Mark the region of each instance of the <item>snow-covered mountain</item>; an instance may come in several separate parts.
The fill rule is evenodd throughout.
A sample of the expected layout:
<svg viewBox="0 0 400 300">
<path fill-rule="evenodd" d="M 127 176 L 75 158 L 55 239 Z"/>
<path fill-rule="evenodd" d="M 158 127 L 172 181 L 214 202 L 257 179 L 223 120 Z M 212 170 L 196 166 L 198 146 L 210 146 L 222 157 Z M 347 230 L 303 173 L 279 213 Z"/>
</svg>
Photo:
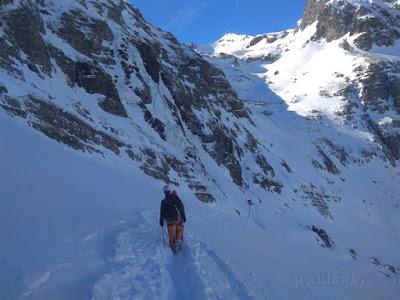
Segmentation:
<svg viewBox="0 0 400 300">
<path fill-rule="evenodd" d="M 150 25 L 128 1 L 78 0 L 60 1 L 7 0 L 0 2 L 0 116 L 1 120 L 0 177 L 4 198 L 0 201 L 1 237 L 0 260 L 0 298 L 66 299 L 77 298 L 112 299 L 266 299 L 305 299 L 321 297 L 363 299 L 396 299 L 399 290 L 400 202 L 400 116 L 399 1 L 310 0 L 296 30 L 255 36 L 226 35 L 214 44 L 195 48 L 180 44 L 172 35 Z M 156 224 L 162 187 L 166 183 L 174 185 L 186 204 L 188 219 L 185 251 L 174 258 L 164 247 Z"/>
<path fill-rule="evenodd" d="M 400 14 L 397 1 L 308 1 L 303 19 L 299 21 L 298 27 L 294 30 L 256 36 L 242 36 L 228 33 L 212 46 L 206 46 L 201 50 L 223 59 L 216 62 L 218 66 L 222 67 L 242 99 L 255 100 L 265 95 L 265 84 L 284 100 L 290 109 L 304 116 L 324 116 L 351 125 L 355 128 L 366 128 L 384 149 L 386 157 L 393 163 L 400 158 L 400 138 L 398 128 L 398 114 L 400 110 L 400 81 L 399 77 L 400 35 Z M 241 78 L 242 73 L 258 76 L 246 81 Z M 232 63 L 237 65 L 232 68 Z"/>
<path fill-rule="evenodd" d="M 213 67 L 188 47 L 180 45 L 172 35 L 151 27 L 143 19 L 139 12 L 125 2 L 71 1 L 64 3 L 49 1 L 44 2 L 14 1 L 9 4 L 3 4 L 2 55 L 3 80 L 2 85 L 2 107 L 10 114 L 25 118 L 31 126 L 49 137 L 78 150 L 104 154 L 110 152 L 130 160 L 132 165 L 141 168 L 146 174 L 169 183 L 175 183 L 183 178 L 197 192 L 202 201 L 213 201 L 212 194 L 207 193 L 206 185 L 210 179 L 196 149 L 203 148 L 216 164 L 225 166 L 226 170 L 238 186 L 245 186 L 239 159 L 250 151 L 234 137 L 252 138 L 246 128 L 252 121 L 242 103 L 226 81 L 221 71 Z M 233 134 L 231 127 L 237 128 Z"/>
</svg>

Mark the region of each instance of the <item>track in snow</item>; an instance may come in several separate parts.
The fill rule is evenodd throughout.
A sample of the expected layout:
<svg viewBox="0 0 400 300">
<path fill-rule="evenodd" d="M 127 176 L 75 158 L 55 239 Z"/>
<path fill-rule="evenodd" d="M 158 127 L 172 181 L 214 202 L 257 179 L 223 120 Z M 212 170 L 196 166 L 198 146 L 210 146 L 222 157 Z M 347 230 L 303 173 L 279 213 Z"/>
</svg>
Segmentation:
<svg viewBox="0 0 400 300">
<path fill-rule="evenodd" d="M 205 288 L 203 283 L 197 271 L 197 267 L 194 262 L 194 259 L 189 249 L 187 245 L 177 254 L 172 256 L 169 262 L 166 266 L 170 276 L 172 283 L 171 290 L 168 299 L 205 299 L 205 295 L 204 292 Z"/>
<path fill-rule="evenodd" d="M 225 261 L 219 256 L 205 243 L 186 233 L 184 246 L 180 252 L 173 254 L 162 242 L 160 229 L 153 224 L 157 217 L 156 212 L 148 212 L 140 215 L 128 225 L 117 237 L 114 256 L 109 260 L 109 270 L 95 285 L 93 291 L 93 299 L 167 299 L 171 300 L 178 299 L 253 299 L 244 285 Z"/>
</svg>

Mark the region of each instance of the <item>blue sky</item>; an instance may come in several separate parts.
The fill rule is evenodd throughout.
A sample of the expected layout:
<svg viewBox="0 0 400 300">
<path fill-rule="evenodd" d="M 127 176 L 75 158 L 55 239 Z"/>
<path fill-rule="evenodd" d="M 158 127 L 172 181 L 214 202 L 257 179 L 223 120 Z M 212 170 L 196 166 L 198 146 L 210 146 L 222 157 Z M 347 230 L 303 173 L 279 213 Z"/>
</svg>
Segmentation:
<svg viewBox="0 0 400 300">
<path fill-rule="evenodd" d="M 227 32 L 232 32 L 240 34 L 250 34 L 252 35 L 283 30 L 295 27 L 297 19 L 301 19 L 306 0 L 132 0 L 133 5 L 140 9 L 145 18 L 151 23 L 165 30 L 172 32 L 180 41 L 185 43 L 194 42 L 198 44 L 203 44 L 214 42 Z"/>
</svg>

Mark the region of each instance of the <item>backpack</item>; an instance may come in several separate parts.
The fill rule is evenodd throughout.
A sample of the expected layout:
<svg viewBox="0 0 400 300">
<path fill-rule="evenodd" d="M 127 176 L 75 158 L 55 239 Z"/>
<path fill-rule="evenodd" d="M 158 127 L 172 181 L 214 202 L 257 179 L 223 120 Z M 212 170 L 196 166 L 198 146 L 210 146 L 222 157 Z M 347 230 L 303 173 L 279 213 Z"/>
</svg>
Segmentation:
<svg viewBox="0 0 400 300">
<path fill-rule="evenodd" d="M 167 223 L 169 225 L 177 223 L 181 223 L 182 221 L 181 213 L 178 207 L 178 202 L 177 204 L 176 198 L 171 198 L 170 200 L 165 202 L 165 219 Z"/>
</svg>

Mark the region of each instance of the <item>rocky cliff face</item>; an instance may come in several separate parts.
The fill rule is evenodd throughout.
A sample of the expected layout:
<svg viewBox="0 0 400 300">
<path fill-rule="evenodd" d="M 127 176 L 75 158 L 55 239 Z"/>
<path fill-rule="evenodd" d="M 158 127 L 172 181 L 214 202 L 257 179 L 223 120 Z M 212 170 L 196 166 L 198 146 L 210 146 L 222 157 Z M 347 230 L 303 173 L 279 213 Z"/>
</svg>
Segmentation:
<svg viewBox="0 0 400 300">
<path fill-rule="evenodd" d="M 384 46 L 393 46 L 394 42 L 400 38 L 400 16 L 399 12 L 395 7 L 392 1 L 372 1 L 359 0 L 355 1 L 339 0 L 332 1 L 326 0 L 311 0 L 307 2 L 304 16 L 302 19 L 299 27 L 303 30 L 315 22 L 317 23 L 317 30 L 313 37 L 314 40 L 325 38 L 328 42 L 334 40 L 338 39 L 346 35 L 351 37 L 355 37 L 354 41 L 357 46 L 364 50 L 370 50 L 373 45 Z"/>
<path fill-rule="evenodd" d="M 307 4 L 304 16 L 299 27 L 301 31 L 316 21 L 316 31 L 312 38 L 314 40 L 324 39 L 329 42 L 342 38 L 341 45 L 352 54 L 365 56 L 367 66 L 359 66 L 353 70 L 357 75 L 343 91 L 346 98 L 357 98 L 365 111 L 377 112 L 382 115 L 387 114 L 392 111 L 397 115 L 400 111 L 400 76 L 399 51 L 395 54 L 400 36 L 400 13 L 397 2 L 392 0 L 382 1 L 346 1 L 342 0 L 334 1 L 315 1 L 309 0 Z M 377 139 L 383 143 L 385 149 L 391 149 L 386 151 L 390 160 L 398 159 L 400 155 L 399 149 L 400 137 L 397 130 L 387 130 L 393 126 L 382 126 L 375 124 L 373 132 L 377 135 Z M 373 50 L 379 48 L 393 48 L 394 57 L 388 58 Z M 379 55 L 361 54 L 358 49 L 370 51 Z M 373 123 L 368 116 L 364 116 L 369 124 Z"/>
<path fill-rule="evenodd" d="M 359 49 L 368 51 L 375 47 L 395 47 L 400 37 L 400 12 L 397 8 L 398 2 L 390 0 L 384 1 L 311 1 L 307 2 L 304 16 L 299 26 L 300 30 L 304 30 L 308 26 L 316 22 L 316 31 L 312 38 L 314 40 L 324 39 L 328 42 L 342 38 L 341 45 L 349 51 Z M 362 100 L 369 105 L 371 109 L 376 110 L 387 111 L 392 106 L 388 103 L 393 99 L 393 108 L 398 112 L 400 111 L 399 102 L 400 96 L 398 92 L 400 87 L 398 78 L 399 70 L 399 62 L 387 59 L 377 56 L 373 57 L 369 56 L 369 65 L 366 69 L 358 68 L 359 82 L 363 87 L 360 91 Z M 350 44 L 354 44 L 357 48 L 353 50 Z"/>
<path fill-rule="evenodd" d="M 209 157 L 228 174 L 229 180 L 239 188 L 248 188 L 253 184 L 252 175 L 244 176 L 245 158 L 249 156 L 259 157 L 260 162 L 257 173 L 265 189 L 276 185 L 276 191 L 280 191 L 280 183 L 271 179 L 271 172 L 265 168 L 266 152 L 261 149 L 251 133 L 253 124 L 251 116 L 220 70 L 210 64 L 190 48 L 181 44 L 169 33 L 156 29 L 145 21 L 139 11 L 123 0 L 109 1 L 51 1 L 16 0 L 1 2 L 0 29 L 0 71 L 3 79 L 0 88 L 0 106 L 10 114 L 23 118 L 35 129 L 55 140 L 77 149 L 106 155 L 107 150 L 128 158 L 148 175 L 164 182 L 188 185 L 202 201 L 213 201 L 215 197 L 206 186 L 213 186 L 212 178 L 204 164 L 204 155 Z"/>
</svg>

